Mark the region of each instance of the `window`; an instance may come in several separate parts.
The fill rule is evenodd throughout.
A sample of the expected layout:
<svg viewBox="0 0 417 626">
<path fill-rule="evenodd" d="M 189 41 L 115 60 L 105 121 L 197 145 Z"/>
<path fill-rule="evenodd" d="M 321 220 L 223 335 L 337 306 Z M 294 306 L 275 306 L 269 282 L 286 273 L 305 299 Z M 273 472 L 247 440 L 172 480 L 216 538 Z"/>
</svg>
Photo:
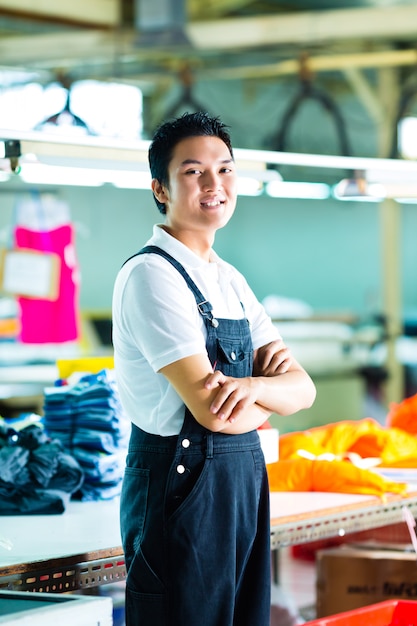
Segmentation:
<svg viewBox="0 0 417 626">
<path fill-rule="evenodd" d="M 8 129 L 29 131 L 40 126 L 49 132 L 58 132 L 72 135 L 90 132 L 95 135 L 127 139 L 137 139 L 141 137 L 142 129 L 142 93 L 137 87 L 111 82 L 106 83 L 93 80 L 84 80 L 73 83 L 69 93 L 60 83 L 51 83 L 45 87 L 33 81 L 22 85 L 5 87 L 0 92 L 0 127 Z M 71 113 L 84 121 L 85 127 L 71 125 Z M 58 120 L 53 124 L 42 124 L 53 116 Z M 0 71 L 0 82 L 3 77 Z M 62 117 L 58 114 L 63 113 Z"/>
</svg>

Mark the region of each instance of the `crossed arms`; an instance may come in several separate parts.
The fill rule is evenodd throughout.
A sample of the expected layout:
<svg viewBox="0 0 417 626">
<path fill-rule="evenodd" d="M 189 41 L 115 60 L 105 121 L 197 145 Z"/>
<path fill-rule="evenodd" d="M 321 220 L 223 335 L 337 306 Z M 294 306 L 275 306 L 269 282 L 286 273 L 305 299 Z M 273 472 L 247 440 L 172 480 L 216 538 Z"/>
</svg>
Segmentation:
<svg viewBox="0 0 417 626">
<path fill-rule="evenodd" d="M 288 415 L 311 406 L 314 401 L 316 393 L 314 384 L 308 374 L 294 358 L 282 340 L 275 340 L 256 350 L 254 354 L 254 375 L 241 378 L 226 376 L 220 371 L 213 372 L 207 354 L 197 354 L 177 361 L 162 368 L 159 373 L 165 376 L 173 386 L 197 421 L 206 428 L 214 432 L 221 431 L 228 434 L 237 434 L 251 431 L 257 428 L 266 421 L 271 414 Z"/>
</svg>

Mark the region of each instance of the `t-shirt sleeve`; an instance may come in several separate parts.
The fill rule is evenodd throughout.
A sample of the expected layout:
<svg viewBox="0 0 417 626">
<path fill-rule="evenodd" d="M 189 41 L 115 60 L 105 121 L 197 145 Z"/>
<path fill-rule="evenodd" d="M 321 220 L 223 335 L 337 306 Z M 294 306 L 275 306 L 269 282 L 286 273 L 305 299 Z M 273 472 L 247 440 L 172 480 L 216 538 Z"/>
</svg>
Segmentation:
<svg viewBox="0 0 417 626">
<path fill-rule="evenodd" d="M 131 269 L 124 286 L 120 309 L 121 325 L 140 352 L 155 372 L 167 365 L 185 357 L 205 352 L 205 339 L 194 296 L 183 277 L 165 260 L 153 255 L 149 259 L 145 259 Z"/>
</svg>

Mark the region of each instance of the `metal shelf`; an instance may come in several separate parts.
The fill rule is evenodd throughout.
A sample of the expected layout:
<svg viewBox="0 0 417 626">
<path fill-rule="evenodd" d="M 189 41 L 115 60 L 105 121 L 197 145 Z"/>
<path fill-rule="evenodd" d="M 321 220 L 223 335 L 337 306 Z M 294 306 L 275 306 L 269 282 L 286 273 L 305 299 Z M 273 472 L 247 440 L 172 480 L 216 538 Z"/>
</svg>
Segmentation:
<svg viewBox="0 0 417 626">
<path fill-rule="evenodd" d="M 68 511 L 62 516 L 40 516 L 34 542 L 28 534 L 26 525 L 32 520 L 20 517 L 4 517 L 2 531 L 7 536 L 13 537 L 15 546 L 19 552 L 0 562 L 0 589 L 57 593 L 81 590 L 124 580 L 127 575 L 122 547 L 113 541 L 118 537 L 118 501 L 106 503 L 72 503 Z M 388 496 L 383 500 L 376 497 L 353 494 L 299 493 L 271 493 L 271 548 L 274 556 L 279 548 L 348 534 L 394 524 L 403 521 L 403 507 L 408 507 L 413 515 L 417 518 L 417 493 L 411 493 L 408 497 Z M 24 562 L 17 557 L 18 553 L 27 555 Z M 94 550 L 99 543 L 102 547 Z M 65 537 L 73 539 L 65 542 Z M 100 523 L 105 518 L 106 524 Z M 41 556 L 49 553 L 50 557 Z"/>
<path fill-rule="evenodd" d="M 121 550 L 113 549 L 108 554 L 104 550 L 102 556 L 98 554 L 87 560 L 88 555 L 76 555 L 64 558 L 25 564 L 18 566 L 9 567 L 10 573 L 4 573 L 8 570 L 0 567 L 0 589 L 23 591 L 54 593 L 60 593 L 80 590 L 99 586 L 105 584 L 118 582 L 126 578 L 126 572 L 124 556 Z"/>
<path fill-rule="evenodd" d="M 305 543 L 312 541 L 344 536 L 348 534 L 394 524 L 403 521 L 403 507 L 408 507 L 413 515 L 417 517 L 417 496 L 413 494 L 406 498 L 390 497 L 384 502 L 376 498 L 368 498 L 362 503 L 354 503 L 304 514 L 285 518 L 272 520 L 271 529 L 271 549 Z M 320 494 L 316 494 L 319 499 Z"/>
</svg>

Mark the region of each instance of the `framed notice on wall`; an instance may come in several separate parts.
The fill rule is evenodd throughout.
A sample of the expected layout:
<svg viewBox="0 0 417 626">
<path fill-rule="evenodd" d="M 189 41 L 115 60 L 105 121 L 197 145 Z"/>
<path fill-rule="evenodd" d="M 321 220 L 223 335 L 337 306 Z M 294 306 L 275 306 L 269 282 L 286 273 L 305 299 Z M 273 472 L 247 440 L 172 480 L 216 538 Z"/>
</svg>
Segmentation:
<svg viewBox="0 0 417 626">
<path fill-rule="evenodd" d="M 29 249 L 20 248 L 4 250 L 1 253 L 0 278 L 2 291 L 17 296 L 38 299 L 57 300 L 59 293 L 60 265 L 60 258 L 57 254 Z"/>
</svg>

